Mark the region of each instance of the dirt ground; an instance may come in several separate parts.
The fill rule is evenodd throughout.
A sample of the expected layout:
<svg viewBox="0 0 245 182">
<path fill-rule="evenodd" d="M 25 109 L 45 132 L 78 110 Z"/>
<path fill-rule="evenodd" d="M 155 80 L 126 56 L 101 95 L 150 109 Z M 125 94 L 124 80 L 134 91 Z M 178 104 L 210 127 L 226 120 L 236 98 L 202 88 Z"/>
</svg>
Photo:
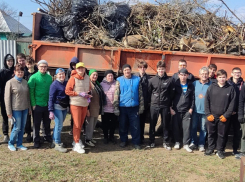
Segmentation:
<svg viewBox="0 0 245 182">
<path fill-rule="evenodd" d="M 124 182 L 139 181 L 146 182 L 144 181 L 188 182 L 197 181 L 201 182 L 208 181 L 217 182 L 224 181 L 228 182 L 239 181 L 240 160 L 236 160 L 231 154 L 231 143 L 229 142 L 226 151 L 226 158 L 222 160 L 215 155 L 207 157 L 202 152 L 196 151 L 193 153 L 187 153 L 184 149 L 168 151 L 162 148 L 162 140 L 159 136 L 156 140 L 156 148 L 152 149 L 144 149 L 145 145 L 142 146 L 143 150 L 134 150 L 132 144 L 123 149 L 119 147 L 119 141 L 118 130 L 116 136 L 118 139 L 118 143 L 114 145 L 110 143 L 107 145 L 103 144 L 103 136 L 101 128 L 97 128 L 93 136 L 97 142 L 96 147 L 86 147 L 86 154 L 79 154 L 72 151 L 72 136 L 69 135 L 70 127 L 69 115 L 68 115 L 63 127 L 62 140 L 68 149 L 68 153 L 60 153 L 50 148 L 48 143 L 44 143 L 40 149 L 33 149 L 33 143 L 26 143 L 26 134 L 23 139 L 24 145 L 28 147 L 28 151 L 20 151 L 12 152 L 7 148 L 7 144 L 0 144 L 0 181 L 87 181 L 97 181 L 102 182 L 117 181 Z M 146 124 L 145 136 L 147 144 L 149 124 Z M 3 139 L 2 130 L 1 133 L 0 142 Z M 52 129 L 55 122 L 52 120 Z"/>
</svg>

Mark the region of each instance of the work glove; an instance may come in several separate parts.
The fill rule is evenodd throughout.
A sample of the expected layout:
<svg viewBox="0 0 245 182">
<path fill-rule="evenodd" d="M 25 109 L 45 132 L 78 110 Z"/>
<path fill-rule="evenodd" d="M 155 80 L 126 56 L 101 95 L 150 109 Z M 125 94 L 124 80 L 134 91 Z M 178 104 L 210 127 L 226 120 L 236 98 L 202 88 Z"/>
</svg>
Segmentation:
<svg viewBox="0 0 245 182">
<path fill-rule="evenodd" d="M 213 122 L 214 120 L 214 116 L 213 115 L 209 115 L 207 118 L 208 121 Z"/>
<path fill-rule="evenodd" d="M 222 114 L 219 118 L 221 122 L 226 122 L 227 120 Z"/>
<path fill-rule="evenodd" d="M 114 110 L 114 114 L 117 116 L 121 115 L 120 114 L 120 111 L 118 110 Z"/>
<path fill-rule="evenodd" d="M 85 98 L 89 98 L 89 94 L 84 92 L 80 92 L 79 95 L 80 96 Z"/>
<path fill-rule="evenodd" d="M 15 119 L 12 115 L 12 118 L 8 118 L 8 120 L 11 124 L 11 125 L 15 124 L 13 123 L 17 121 Z"/>
<path fill-rule="evenodd" d="M 52 112 L 49 113 L 49 118 L 52 120 L 56 119 L 55 118 L 54 113 Z"/>
<path fill-rule="evenodd" d="M 244 124 L 245 122 L 244 118 L 239 118 L 238 120 L 240 124 Z"/>
<path fill-rule="evenodd" d="M 90 103 L 91 102 L 91 98 L 89 97 L 90 95 L 89 94 L 84 92 L 80 92 L 79 95 L 80 96 L 87 99 L 87 102 Z"/>
</svg>

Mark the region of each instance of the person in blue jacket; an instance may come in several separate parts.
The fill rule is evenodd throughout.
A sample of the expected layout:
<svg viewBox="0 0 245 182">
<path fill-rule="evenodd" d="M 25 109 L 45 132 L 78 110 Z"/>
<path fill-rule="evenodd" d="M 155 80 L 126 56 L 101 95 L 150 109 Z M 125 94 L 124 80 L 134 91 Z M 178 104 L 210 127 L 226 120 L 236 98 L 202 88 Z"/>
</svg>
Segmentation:
<svg viewBox="0 0 245 182">
<path fill-rule="evenodd" d="M 189 147 L 191 150 L 197 149 L 198 146 L 199 151 L 204 152 L 205 150 L 204 146 L 205 146 L 206 131 L 206 127 L 205 122 L 206 121 L 205 108 L 204 104 L 205 102 L 205 95 L 209 86 L 211 85 L 212 81 L 209 80 L 209 69 L 206 67 L 202 67 L 199 71 L 199 75 L 200 79 L 193 82 L 193 84 L 195 88 L 195 101 L 194 110 L 192 116 L 191 138 L 191 143 Z M 198 141 L 197 134 L 197 129 L 199 125 L 200 126 L 200 130 L 199 139 Z"/>
<path fill-rule="evenodd" d="M 143 113 L 144 109 L 144 100 L 143 96 L 142 87 L 140 83 L 140 78 L 137 76 L 131 74 L 131 66 L 127 64 L 125 64 L 122 68 L 123 72 L 123 76 L 117 78 L 113 104 L 114 108 L 114 114 L 118 116 L 119 116 L 119 132 L 121 143 L 120 142 L 120 147 L 124 147 L 127 145 L 128 139 L 128 130 L 130 126 L 130 132 L 132 136 L 132 143 L 134 144 L 134 148 L 136 149 L 140 149 L 140 124 L 139 115 Z"/>
<path fill-rule="evenodd" d="M 65 92 L 67 81 L 65 81 L 65 73 L 64 69 L 60 68 L 59 67 L 56 71 L 56 80 L 51 84 L 49 94 L 49 103 L 48 101 L 49 117 L 50 119 L 55 121 L 55 126 L 53 132 L 53 142 L 55 145 L 55 150 L 56 150 L 63 153 L 67 152 L 67 149 L 64 148 L 61 142 L 61 133 L 63 125 L 63 123 L 66 117 L 67 112 L 67 108 L 69 105 L 69 96 L 66 95 Z"/>
</svg>

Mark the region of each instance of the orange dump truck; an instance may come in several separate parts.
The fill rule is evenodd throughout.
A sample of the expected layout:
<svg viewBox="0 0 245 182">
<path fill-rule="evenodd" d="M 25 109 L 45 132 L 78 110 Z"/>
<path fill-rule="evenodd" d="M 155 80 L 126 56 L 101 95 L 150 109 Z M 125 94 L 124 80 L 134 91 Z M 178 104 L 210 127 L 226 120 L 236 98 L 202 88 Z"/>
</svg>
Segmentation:
<svg viewBox="0 0 245 182">
<path fill-rule="evenodd" d="M 162 51 L 141 49 L 129 49 L 114 47 L 96 48 L 86 45 L 67 43 L 53 43 L 44 41 L 40 41 L 40 22 L 43 15 L 39 13 L 33 13 L 33 20 L 32 51 L 32 55 L 35 60 L 39 60 L 44 59 L 48 61 L 50 67 L 55 68 L 60 67 L 68 69 L 71 58 L 75 56 L 86 65 L 87 69 L 96 69 L 101 72 L 110 69 L 117 73 L 120 73 L 122 65 L 127 64 L 131 65 L 133 72 L 137 72 L 137 60 L 145 60 L 148 64 L 147 73 L 151 75 L 156 74 L 156 65 L 159 60 L 164 60 L 167 66 L 166 73 L 170 76 L 177 72 L 178 62 L 181 59 L 185 59 L 188 64 L 188 70 L 197 77 L 199 69 L 203 66 L 206 66 L 213 63 L 217 65 L 218 69 L 224 69 L 230 74 L 233 67 L 239 67 L 243 70 L 245 70 L 245 56 L 236 56 L 224 54 L 211 54 L 187 52 L 173 51 Z"/>
</svg>

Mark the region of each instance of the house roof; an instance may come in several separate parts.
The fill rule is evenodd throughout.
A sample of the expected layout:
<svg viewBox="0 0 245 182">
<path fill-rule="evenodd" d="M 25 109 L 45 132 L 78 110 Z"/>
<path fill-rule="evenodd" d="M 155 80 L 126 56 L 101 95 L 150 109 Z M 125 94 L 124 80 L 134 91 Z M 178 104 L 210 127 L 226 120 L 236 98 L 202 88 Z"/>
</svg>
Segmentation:
<svg viewBox="0 0 245 182">
<path fill-rule="evenodd" d="M 12 17 L 8 15 L 2 11 L 0 9 L 0 32 L 9 33 L 18 33 L 18 21 L 16 20 Z M 32 33 L 31 30 L 30 30 L 20 23 L 19 24 L 19 34 L 30 34 Z"/>
</svg>

